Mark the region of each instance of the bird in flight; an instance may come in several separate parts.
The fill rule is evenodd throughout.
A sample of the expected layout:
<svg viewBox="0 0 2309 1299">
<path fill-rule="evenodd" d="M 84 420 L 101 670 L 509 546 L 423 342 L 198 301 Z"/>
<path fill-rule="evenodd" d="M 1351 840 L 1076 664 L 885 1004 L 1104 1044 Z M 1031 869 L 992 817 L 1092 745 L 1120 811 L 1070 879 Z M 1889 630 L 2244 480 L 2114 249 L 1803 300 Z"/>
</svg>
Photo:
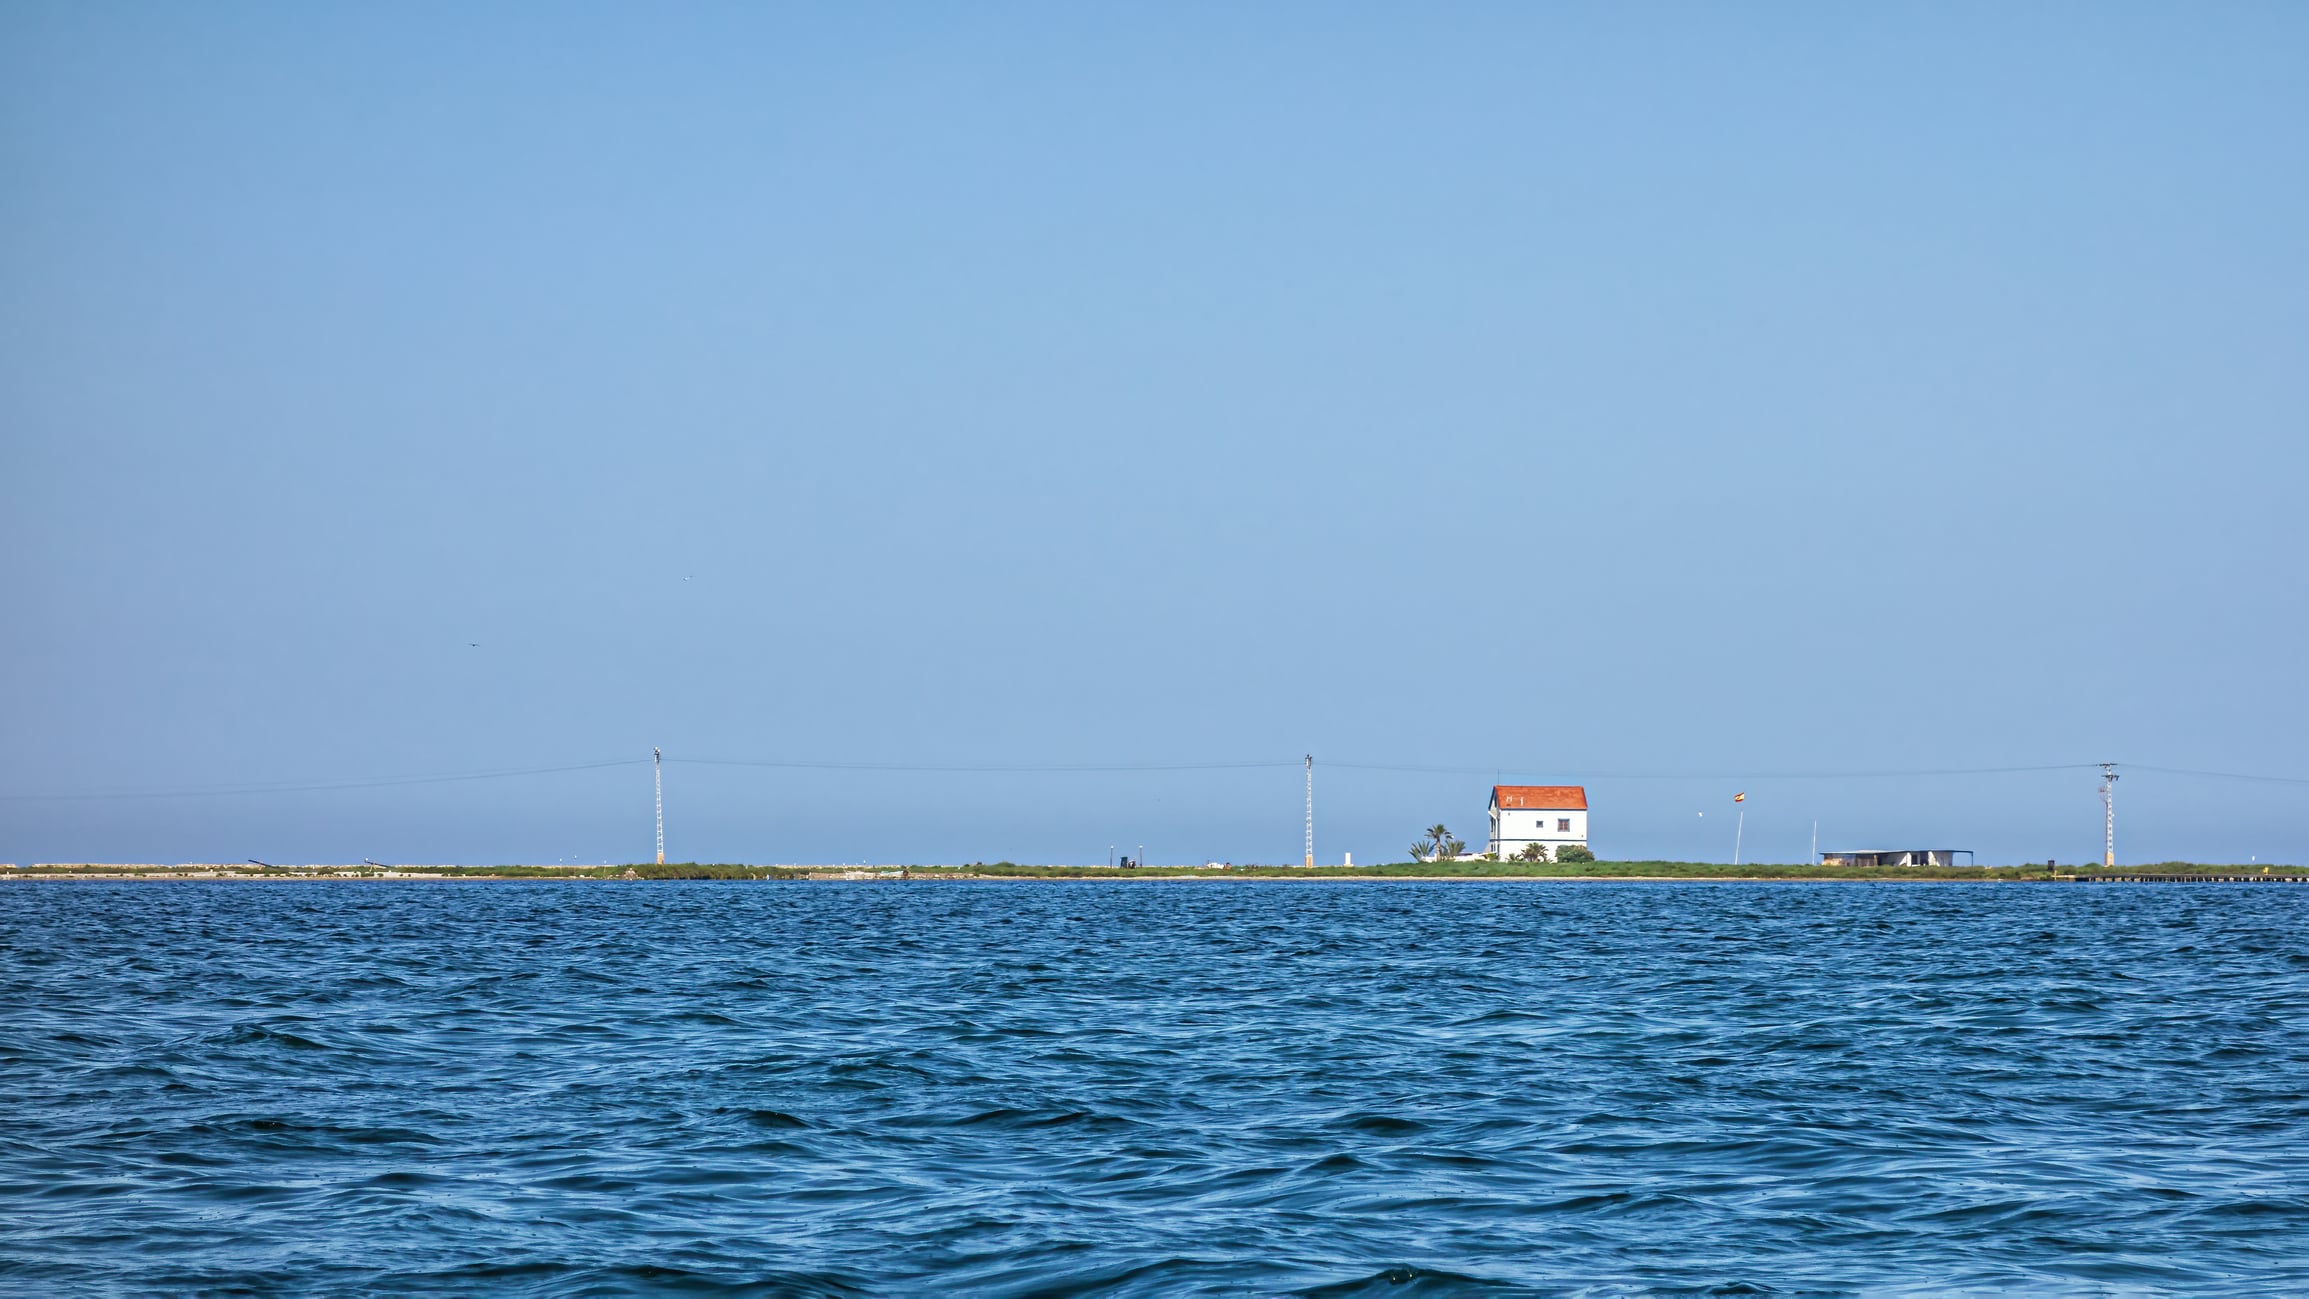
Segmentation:
<svg viewBox="0 0 2309 1299">
<path fill-rule="evenodd" d="M 480 643 L 476 642 L 471 642 L 473 643 L 469 643 L 469 647 L 479 647 Z"/>
</svg>

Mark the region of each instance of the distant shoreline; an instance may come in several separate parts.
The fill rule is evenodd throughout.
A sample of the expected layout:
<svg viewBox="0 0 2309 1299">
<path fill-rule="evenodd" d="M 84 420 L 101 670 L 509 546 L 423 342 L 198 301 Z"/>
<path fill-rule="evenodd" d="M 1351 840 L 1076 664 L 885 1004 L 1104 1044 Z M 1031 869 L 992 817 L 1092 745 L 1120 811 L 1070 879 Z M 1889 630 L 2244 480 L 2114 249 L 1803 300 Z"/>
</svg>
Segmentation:
<svg viewBox="0 0 2309 1299">
<path fill-rule="evenodd" d="M 1165 867 L 1031 866 L 1005 862 L 931 866 L 764 865 L 687 863 L 577 866 L 513 865 L 482 866 L 420 865 L 406 866 L 52 863 L 0 868 L 0 888 L 9 880 L 222 881 L 479 881 L 578 880 L 607 883 L 689 880 L 942 883 L 992 881 L 1224 882 L 1253 880 L 1482 882 L 1486 881 L 1791 883 L 1795 882 L 2098 883 L 2132 882 L 2309 883 L 2309 867 L 2268 865 L 2222 865 L 2171 862 L 2120 868 L 2021 866 L 1898 868 L 1672 862 L 1609 862 L 1557 864 L 1464 861 L 1447 863 L 1400 863 L 1361 867 L 1232 866 L 1221 868 Z"/>
</svg>

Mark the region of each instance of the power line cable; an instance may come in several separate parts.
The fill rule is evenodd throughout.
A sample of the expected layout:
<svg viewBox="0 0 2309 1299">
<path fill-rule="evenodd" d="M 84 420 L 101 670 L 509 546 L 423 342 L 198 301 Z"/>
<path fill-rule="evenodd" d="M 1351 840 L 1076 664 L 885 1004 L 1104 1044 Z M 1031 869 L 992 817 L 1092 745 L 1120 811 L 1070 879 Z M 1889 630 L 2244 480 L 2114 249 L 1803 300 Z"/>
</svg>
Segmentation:
<svg viewBox="0 0 2309 1299">
<path fill-rule="evenodd" d="M 1300 767 L 1302 759 L 1159 763 L 921 763 L 667 757 L 666 762 L 756 769 L 965 774 L 1073 774 L 1267 770 Z M 638 758 L 449 774 L 311 782 L 249 784 L 185 789 L 88 793 L 0 793 L 0 802 L 118 801 L 360 790 L 562 774 L 647 764 L 650 759 Z M 1771 772 L 1767 771 L 1628 771 L 1580 773 L 1582 780 L 1826 780 L 1980 776 L 2098 769 L 2097 762 L 2021 766 L 1848 771 Z M 1502 771 L 1520 770 L 1514 767 L 1399 764 L 1329 761 L 1326 766 L 1353 770 L 1411 774 L 1482 775 L 1497 780 Z M 2309 786 L 2309 778 L 2128 764 L 2129 770 L 2193 777 Z"/>
<path fill-rule="evenodd" d="M 1233 770 L 1299 767 L 1299 760 L 1184 763 L 1109 764 L 923 764 L 765 760 L 667 757 L 668 763 L 801 770 L 840 770 L 941 773 L 1077 773 Z"/>
<path fill-rule="evenodd" d="M 400 777 L 309 783 L 274 783 L 173 790 L 92 793 L 0 794 L 0 801 L 100 801 L 211 797 L 365 789 L 460 782 L 565 773 L 647 764 L 648 759 L 622 759 L 601 762 L 441 775 Z"/>
<path fill-rule="evenodd" d="M 2098 763 L 2072 763 L 2035 766 L 1823 772 L 1777 772 L 1748 770 L 1709 772 L 1582 772 L 1580 778 L 1588 780 L 1818 780 L 1895 778 L 2003 774 L 2098 769 Z M 1539 770 L 1535 768 L 1502 768 L 1498 766 L 1424 766 L 1331 761 L 1328 766 L 1390 772 L 1473 775 L 1493 775 L 1502 770 Z"/>
<path fill-rule="evenodd" d="M 2154 773 L 2262 782 L 2309 785 L 2309 778 L 2173 768 L 2140 764 L 2117 764 L 2128 770 Z"/>
</svg>

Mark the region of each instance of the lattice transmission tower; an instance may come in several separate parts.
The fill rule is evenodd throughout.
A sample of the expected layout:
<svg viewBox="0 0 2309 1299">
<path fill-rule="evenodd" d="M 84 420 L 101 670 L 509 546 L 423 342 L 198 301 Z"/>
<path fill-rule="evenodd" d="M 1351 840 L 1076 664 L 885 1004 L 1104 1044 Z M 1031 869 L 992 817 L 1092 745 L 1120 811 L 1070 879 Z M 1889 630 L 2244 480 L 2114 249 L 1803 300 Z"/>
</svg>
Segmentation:
<svg viewBox="0 0 2309 1299">
<path fill-rule="evenodd" d="M 1312 767 L 1312 754 L 1306 756 L 1306 795 L 1304 865 L 1310 869 L 1315 865 L 1314 849 L 1314 813 Z"/>
</svg>

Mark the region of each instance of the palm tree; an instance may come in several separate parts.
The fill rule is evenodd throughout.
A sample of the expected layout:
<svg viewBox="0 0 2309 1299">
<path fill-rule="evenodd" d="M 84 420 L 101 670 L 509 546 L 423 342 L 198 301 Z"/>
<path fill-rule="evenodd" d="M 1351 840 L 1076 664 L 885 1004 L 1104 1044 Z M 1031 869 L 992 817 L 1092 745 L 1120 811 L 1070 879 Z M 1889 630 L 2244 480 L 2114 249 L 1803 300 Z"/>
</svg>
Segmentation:
<svg viewBox="0 0 2309 1299">
<path fill-rule="evenodd" d="M 1446 826 L 1439 823 L 1428 828 L 1426 833 L 1431 855 L 1439 858 L 1445 855 L 1449 846 L 1453 841 Z"/>
</svg>

